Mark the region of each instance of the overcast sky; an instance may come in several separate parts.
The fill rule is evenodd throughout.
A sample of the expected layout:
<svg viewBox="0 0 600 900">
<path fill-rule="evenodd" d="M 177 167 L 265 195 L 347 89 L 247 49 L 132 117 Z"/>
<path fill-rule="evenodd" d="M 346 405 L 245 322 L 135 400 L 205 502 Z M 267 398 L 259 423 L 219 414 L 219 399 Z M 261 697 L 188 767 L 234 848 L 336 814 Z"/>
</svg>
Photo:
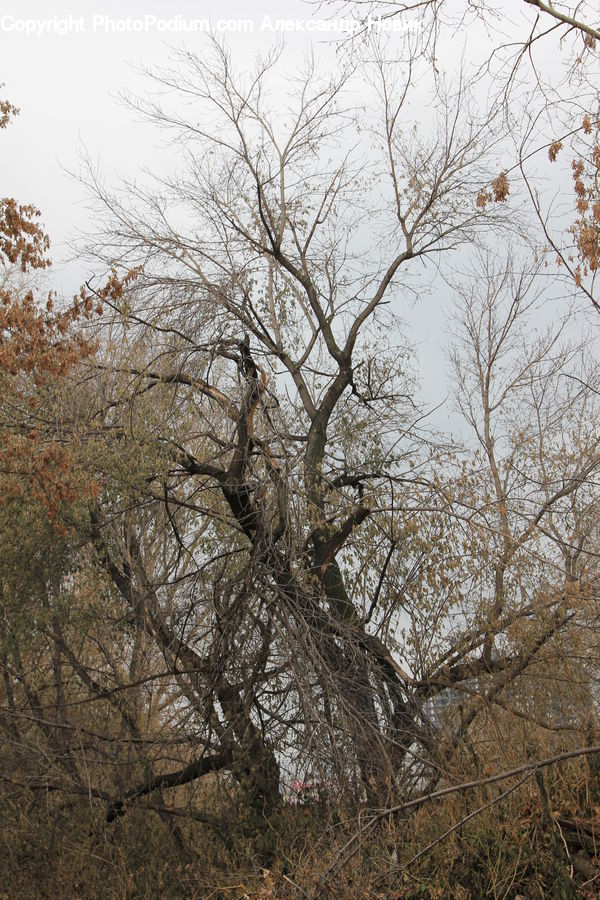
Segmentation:
<svg viewBox="0 0 600 900">
<path fill-rule="evenodd" d="M 20 116 L 0 138 L 0 196 L 11 196 L 38 206 L 53 244 L 54 276 L 59 286 L 70 292 L 88 273 L 77 263 L 64 264 L 68 254 L 67 242 L 87 223 L 83 187 L 64 170 L 76 171 L 80 166 L 78 154 L 83 147 L 99 166 L 108 185 L 115 182 L 118 175 L 133 176 L 142 164 L 161 169 L 167 164 L 159 133 L 139 122 L 117 96 L 125 89 L 142 94 L 147 84 L 135 70 L 135 65 L 160 66 L 168 62 L 170 48 L 183 46 L 201 52 L 205 42 L 202 22 L 207 20 L 227 39 L 239 66 L 250 65 L 257 51 L 266 49 L 283 36 L 271 30 L 277 20 L 287 18 L 306 23 L 286 32 L 286 64 L 293 66 L 312 45 L 335 66 L 335 32 L 309 31 L 323 26 L 315 23 L 333 15 L 330 8 L 325 9 L 297 0 L 248 4 L 239 0 L 206 3 L 183 0 L 173 7 L 157 0 L 130 0 L 100 4 L 85 2 L 20 2 L 4 0 L 0 14 L 0 82 L 6 83 L 1 95 L 20 107 Z M 420 366 L 425 394 L 432 403 L 444 399 L 442 297 L 432 298 L 409 313 L 413 340 L 420 344 Z M 460 56 L 461 36 L 456 36 L 456 53 Z M 336 27 L 343 29 L 341 12 Z"/>
<path fill-rule="evenodd" d="M 84 145 L 106 174 L 133 172 L 140 162 L 152 163 L 155 135 L 138 123 L 116 97 L 124 88 L 143 91 L 145 81 L 134 73 L 133 66 L 166 64 L 170 47 L 183 46 L 201 51 L 204 41 L 202 32 L 164 30 L 189 24 L 193 20 L 209 20 L 215 28 L 222 20 L 235 27 L 237 20 L 251 20 L 253 31 L 231 30 L 223 32 L 241 64 L 277 40 L 273 32 L 261 28 L 269 14 L 273 22 L 280 17 L 306 18 L 314 15 L 314 10 L 297 0 L 253 6 L 251 13 L 246 3 L 229 0 L 209 4 L 184 0 L 174 7 L 151 0 L 132 0 L 100 4 L 55 2 L 21 3 L 7 0 L 0 11 L 0 80 L 6 84 L 3 94 L 21 109 L 21 115 L 1 140 L 1 193 L 34 202 L 43 210 L 45 224 L 52 237 L 55 253 L 60 255 L 62 240 L 78 225 L 85 212 L 77 206 L 82 194 L 81 187 L 69 180 L 63 169 L 77 169 L 79 149 Z M 299 31 L 285 35 L 290 54 L 300 55 L 311 39 Z"/>
</svg>

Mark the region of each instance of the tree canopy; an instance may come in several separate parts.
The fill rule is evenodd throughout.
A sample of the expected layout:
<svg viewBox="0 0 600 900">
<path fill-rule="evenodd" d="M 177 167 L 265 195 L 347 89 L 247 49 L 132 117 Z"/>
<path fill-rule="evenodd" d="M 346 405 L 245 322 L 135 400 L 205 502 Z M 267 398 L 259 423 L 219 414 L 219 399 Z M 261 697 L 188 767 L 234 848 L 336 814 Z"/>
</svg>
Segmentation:
<svg viewBox="0 0 600 900">
<path fill-rule="evenodd" d="M 218 39 L 173 54 L 170 68 L 148 70 L 149 95 L 128 100 L 134 110 L 166 132 L 181 154 L 176 172 L 111 189 L 90 166 L 83 178 L 95 206 L 79 252 L 94 273 L 71 301 L 46 288 L 49 245 L 35 206 L 0 200 L 0 445 L 1 453 L 0 627 L 3 849 L 11 873 L 1 888 L 23 896 L 42 881 L 44 853 L 54 853 L 58 871 L 47 896 L 71 873 L 74 895 L 102 896 L 105 860 L 110 895 L 256 896 L 418 896 L 572 896 L 597 882 L 598 724 L 599 385 L 595 347 L 600 230 L 596 24 L 587 11 L 525 0 L 532 30 L 517 34 L 486 4 L 351 4 L 365 28 L 343 46 L 334 71 L 323 74 L 313 53 L 292 73 L 281 45 L 246 67 Z M 458 428 L 444 432 L 419 399 L 417 362 L 404 328 L 413 302 L 442 289 L 447 298 L 449 391 Z M 464 63 L 454 79 L 442 66 L 457 23 L 492 35 L 487 65 Z M 398 44 L 375 35 L 366 20 L 377 12 L 418 23 Z M 555 72 L 539 66 L 548 45 L 559 54 Z M 2 101 L 0 128 L 18 111 Z"/>
</svg>

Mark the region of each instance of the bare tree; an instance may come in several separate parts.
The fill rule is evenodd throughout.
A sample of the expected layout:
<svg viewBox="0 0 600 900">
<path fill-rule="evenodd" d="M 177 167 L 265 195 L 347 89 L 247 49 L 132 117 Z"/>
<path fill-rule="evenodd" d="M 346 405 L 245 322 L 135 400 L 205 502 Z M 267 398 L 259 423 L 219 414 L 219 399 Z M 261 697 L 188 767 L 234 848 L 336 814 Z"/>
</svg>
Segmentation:
<svg viewBox="0 0 600 900">
<path fill-rule="evenodd" d="M 480 780 L 483 759 L 506 752 L 497 735 L 518 720 L 528 728 L 518 753 L 544 729 L 569 745 L 581 724 L 552 719 L 559 675 L 580 679 L 578 700 L 594 711 L 595 677 L 593 662 L 580 663 L 595 641 L 598 446 L 593 382 L 563 323 L 529 340 L 538 305 L 539 274 L 525 253 L 498 265 L 485 246 L 499 255 L 510 233 L 525 238 L 498 161 L 506 141 L 500 105 L 481 115 L 473 86 L 434 83 L 428 95 L 432 121 L 415 130 L 408 104 L 424 95 L 415 58 L 404 73 L 387 48 L 375 47 L 372 60 L 323 78 L 311 57 L 283 95 L 281 47 L 241 75 L 226 48 L 212 41 L 205 56 L 179 53 L 172 70 L 149 74 L 155 94 L 129 102 L 181 148 L 182 170 L 115 195 L 88 171 L 99 226 L 88 251 L 112 272 L 102 288 L 90 279 L 78 303 L 93 319 L 99 350 L 54 397 L 46 426 L 94 481 L 93 490 L 63 511 L 60 551 L 52 563 L 50 530 L 42 547 L 30 540 L 28 521 L 2 558 L 4 702 L 2 724 L 8 739 L 7 764 L 13 791 L 88 800 L 109 824 L 140 807 L 171 821 L 171 835 L 185 849 L 186 835 L 172 824 L 179 816 L 224 829 L 201 787 L 209 773 L 237 813 L 236 822 L 255 827 L 281 805 L 282 783 L 296 776 L 340 805 L 403 808 L 409 796 L 445 782 Z M 460 406 L 473 437 L 461 450 L 424 429 L 402 317 L 453 258 L 461 268 L 477 258 L 476 286 L 447 284 L 458 302 L 454 364 Z M 13 573 L 26 558 L 32 579 L 16 583 Z"/>
<path fill-rule="evenodd" d="M 415 268 L 477 237 L 502 210 L 485 210 L 474 202 L 496 134 L 469 109 L 468 90 L 440 98 L 436 127 L 422 139 L 405 131 L 403 107 L 411 88 L 379 54 L 371 71 L 380 112 L 364 120 L 346 103 L 357 77 L 350 69 L 328 81 L 316 76 L 312 59 L 293 85 L 298 100 L 273 116 L 267 97 L 281 52 L 272 53 L 250 76 L 238 77 L 227 50 L 215 42 L 207 59 L 184 53 L 179 70 L 153 75 L 159 89 L 178 90 L 185 106 L 138 102 L 135 107 L 174 133 L 185 154 L 187 172 L 163 181 L 158 194 L 134 191 L 123 202 L 92 182 L 102 207 L 111 214 L 111 239 L 94 250 L 139 272 L 121 297 L 101 296 L 114 311 L 113 338 L 124 341 L 119 358 L 110 367 L 134 387 L 128 415 L 139 421 L 136 396 L 150 392 L 171 398 L 153 432 L 171 463 L 155 501 L 164 504 L 182 560 L 194 556 L 206 600 L 189 605 L 179 589 L 172 615 L 187 608 L 186 633 L 176 638 L 171 625 L 152 625 L 175 664 L 204 674 L 185 677 L 202 700 L 203 715 L 240 741 L 259 730 L 269 746 L 268 730 L 280 721 L 278 741 L 290 742 L 308 767 L 333 765 L 337 777 L 353 781 L 356 765 L 362 786 L 374 803 L 402 779 L 402 759 L 416 739 L 431 747 L 432 727 L 398 660 L 368 624 L 379 602 L 386 607 L 386 568 L 399 543 L 393 534 L 383 567 L 367 536 L 384 533 L 415 478 L 408 462 L 416 459 L 417 419 L 403 345 L 395 346 L 396 307 L 416 291 Z M 166 616 L 158 586 L 179 579 L 180 562 L 169 574 L 146 571 L 142 534 L 122 538 L 136 558 L 145 597 L 155 589 L 151 616 Z M 215 537 L 215 550 L 194 542 L 185 529 L 198 527 Z M 366 165 L 364 142 L 376 139 L 382 148 L 377 161 Z M 190 637 L 200 619 L 210 622 L 201 645 Z M 362 584 L 376 593 L 366 603 L 356 603 Z M 123 577 L 114 570 L 104 541 L 105 561 L 116 583 Z M 272 760 L 268 765 L 275 783 L 278 773 Z M 132 586 L 117 586 L 128 597 Z"/>
</svg>

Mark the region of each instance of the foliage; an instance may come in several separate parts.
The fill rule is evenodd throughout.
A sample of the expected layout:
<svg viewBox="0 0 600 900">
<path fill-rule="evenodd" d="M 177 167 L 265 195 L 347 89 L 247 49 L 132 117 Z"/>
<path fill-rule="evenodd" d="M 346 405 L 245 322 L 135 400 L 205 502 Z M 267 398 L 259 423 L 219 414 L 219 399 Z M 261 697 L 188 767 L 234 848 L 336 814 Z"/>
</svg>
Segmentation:
<svg viewBox="0 0 600 900">
<path fill-rule="evenodd" d="M 431 29 L 403 45 L 408 71 L 379 43 L 366 41 L 365 56 L 326 78 L 311 58 L 291 83 L 285 115 L 275 117 L 269 90 L 283 81 L 281 48 L 241 73 L 224 45 L 210 40 L 206 54 L 179 53 L 172 69 L 148 73 L 164 100 L 130 100 L 139 112 L 173 133 L 185 150 L 185 169 L 154 192 L 137 184 L 114 196 L 88 172 L 98 212 L 86 252 L 107 266 L 103 284 L 88 282 L 68 304 L 52 292 L 40 299 L 49 246 L 34 207 L 8 199 L 0 204 L 0 250 L 6 273 L 0 291 L 0 529 L 0 631 L 3 825 L 0 850 L 7 861 L 0 888 L 8 896 L 349 896 L 575 896 L 596 884 L 598 718 L 599 392 L 593 348 L 579 334 L 570 309 L 549 310 L 544 271 L 549 245 L 567 269 L 577 300 L 592 300 L 597 260 L 597 128 L 590 114 L 571 132 L 574 160 L 576 218 L 564 232 L 553 231 L 527 166 L 547 96 L 536 78 L 531 115 L 509 166 L 500 163 L 513 115 L 515 73 L 541 31 L 522 43 L 511 73 L 493 71 L 494 98 L 487 113 L 476 100 L 481 73 L 455 90 L 442 83 L 434 59 L 448 4 L 426 1 L 419 13 Z M 464 426 L 461 442 L 425 429 L 400 311 L 442 277 L 452 302 L 450 347 L 454 400 Z M 578 78 L 593 50 L 593 27 L 537 2 L 539 12 L 584 38 Z M 410 98 L 431 77 L 434 127 L 412 127 Z M 568 139 L 552 128 L 546 157 L 559 167 Z M 17 111 L 3 100 L 0 127 Z"/>
</svg>

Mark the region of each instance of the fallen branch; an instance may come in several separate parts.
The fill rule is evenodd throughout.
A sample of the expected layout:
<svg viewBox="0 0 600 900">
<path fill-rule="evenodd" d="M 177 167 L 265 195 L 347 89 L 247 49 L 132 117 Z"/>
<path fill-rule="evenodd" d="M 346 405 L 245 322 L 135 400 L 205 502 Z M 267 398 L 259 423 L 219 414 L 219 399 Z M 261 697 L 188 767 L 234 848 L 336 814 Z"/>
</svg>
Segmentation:
<svg viewBox="0 0 600 900">
<path fill-rule="evenodd" d="M 336 861 L 325 873 L 325 878 L 338 873 L 343 869 L 359 850 L 361 839 L 369 834 L 378 823 L 399 813 L 452 794 L 466 791 L 505 780 L 516 776 L 525 774 L 529 776 L 538 770 L 567 760 L 589 755 L 600 752 L 600 744 L 575 750 L 564 752 L 548 758 L 531 762 L 507 771 L 483 778 L 437 790 L 417 797 L 376 813 L 348 840 L 339 853 Z"/>
</svg>

